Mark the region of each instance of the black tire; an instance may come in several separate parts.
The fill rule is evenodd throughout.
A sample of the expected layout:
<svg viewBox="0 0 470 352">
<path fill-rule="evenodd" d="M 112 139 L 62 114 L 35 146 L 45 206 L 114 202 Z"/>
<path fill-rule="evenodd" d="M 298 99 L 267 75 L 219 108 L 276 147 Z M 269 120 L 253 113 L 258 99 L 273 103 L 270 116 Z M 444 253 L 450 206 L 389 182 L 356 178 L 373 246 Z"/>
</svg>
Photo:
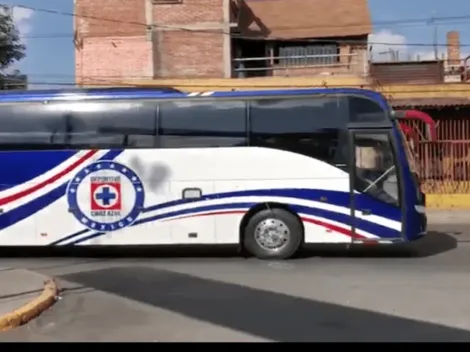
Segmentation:
<svg viewBox="0 0 470 352">
<path fill-rule="evenodd" d="M 272 209 L 266 209 L 259 212 L 252 216 L 244 230 L 243 239 L 243 245 L 245 250 L 250 254 L 260 259 L 274 259 L 278 260 L 287 259 L 293 256 L 300 247 L 303 240 L 303 227 L 299 219 L 291 213 L 285 210 L 278 208 L 274 208 Z M 262 222 L 269 219 L 279 220 L 283 223 L 289 232 L 289 236 L 282 247 L 276 250 L 271 250 L 262 246 L 257 242 L 255 230 Z"/>
</svg>

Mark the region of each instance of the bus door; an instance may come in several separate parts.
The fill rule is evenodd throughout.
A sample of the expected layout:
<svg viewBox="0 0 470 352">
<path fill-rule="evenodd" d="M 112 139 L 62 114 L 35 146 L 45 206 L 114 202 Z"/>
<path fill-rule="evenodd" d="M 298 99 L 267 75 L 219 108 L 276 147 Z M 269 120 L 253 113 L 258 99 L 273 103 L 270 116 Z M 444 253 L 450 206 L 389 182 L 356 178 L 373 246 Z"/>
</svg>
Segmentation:
<svg viewBox="0 0 470 352">
<path fill-rule="evenodd" d="M 350 130 L 350 137 L 351 165 L 350 169 L 352 242 L 375 242 L 379 240 L 385 241 L 402 239 L 402 229 L 403 225 L 402 212 L 400 206 L 400 187 L 396 163 L 397 159 L 393 152 L 392 133 L 389 129 L 375 129 L 371 130 Z"/>
</svg>

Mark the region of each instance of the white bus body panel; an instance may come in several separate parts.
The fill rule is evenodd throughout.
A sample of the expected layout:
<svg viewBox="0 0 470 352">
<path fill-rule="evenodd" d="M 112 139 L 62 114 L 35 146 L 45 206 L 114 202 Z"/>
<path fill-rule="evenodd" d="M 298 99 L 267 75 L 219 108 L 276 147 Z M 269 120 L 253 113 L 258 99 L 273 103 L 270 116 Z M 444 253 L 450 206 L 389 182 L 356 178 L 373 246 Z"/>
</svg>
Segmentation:
<svg viewBox="0 0 470 352">
<path fill-rule="evenodd" d="M 271 195 L 242 195 L 231 197 L 218 197 L 220 193 L 257 190 L 284 189 L 312 189 L 350 193 L 349 175 L 339 169 L 324 162 L 294 153 L 273 149 L 253 147 L 231 148 L 172 149 L 141 149 L 118 151 L 112 161 L 127 168 L 140 178 L 144 193 L 143 208 L 138 210 L 136 219 L 127 219 L 123 229 L 100 231 L 99 227 L 91 229 L 84 225 L 70 210 L 70 196 L 75 191 L 71 182 L 80 174 L 85 175 L 91 165 L 98 166 L 106 161 L 110 150 L 101 150 L 86 160 L 81 159 L 91 151 L 79 151 L 68 160 L 32 180 L 0 192 L 0 200 L 12 195 L 13 201 L 4 201 L 2 216 L 6 217 L 19 211 L 28 212 L 31 204 L 40 197 L 45 204 L 50 197 L 46 194 L 55 190 L 64 194 L 24 219 L 0 230 L 0 246 L 89 245 L 230 244 L 239 243 L 241 222 L 248 209 L 247 204 L 257 204 L 271 202 L 328 210 L 338 214 L 351 215 L 349 204 L 339 206 L 312 199 Z M 304 221 L 306 243 L 351 243 L 351 224 L 306 214 L 298 214 Z M 81 211 L 89 214 L 88 206 L 92 200 L 87 200 L 88 185 L 82 186 L 77 179 L 78 202 Z M 203 196 L 214 195 L 209 199 L 195 200 L 191 202 L 181 202 L 184 189 L 200 190 Z M 402 223 L 373 215 L 368 220 L 389 228 L 399 230 Z M 124 208 L 130 209 L 136 201 L 134 196 L 122 192 L 120 199 Z M 52 180 L 43 187 L 31 192 L 31 188 L 45 180 Z M 374 239 L 378 236 L 359 230 L 355 231 L 364 237 Z M 97 193 L 90 192 L 89 197 L 97 197 Z M 3 165 L 6 170 L 16 165 Z M 82 179 L 92 186 L 90 179 Z"/>
</svg>

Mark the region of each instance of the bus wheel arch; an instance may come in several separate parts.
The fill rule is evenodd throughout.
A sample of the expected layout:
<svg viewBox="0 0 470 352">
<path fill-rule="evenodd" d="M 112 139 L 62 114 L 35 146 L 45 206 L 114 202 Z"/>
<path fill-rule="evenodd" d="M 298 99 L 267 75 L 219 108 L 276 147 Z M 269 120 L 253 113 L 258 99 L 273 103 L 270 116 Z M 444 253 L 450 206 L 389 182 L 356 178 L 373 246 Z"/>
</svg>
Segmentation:
<svg viewBox="0 0 470 352">
<path fill-rule="evenodd" d="M 255 205 L 245 214 L 240 223 L 240 243 L 244 251 L 260 259 L 287 259 L 291 257 L 300 249 L 304 242 L 304 225 L 301 219 L 297 213 L 291 210 L 289 206 L 285 204 L 273 202 L 267 202 Z M 284 245 L 278 249 L 268 250 L 260 246 L 259 241 L 255 239 L 255 230 L 265 222 L 269 222 L 279 226 L 285 231 L 287 238 Z"/>
</svg>

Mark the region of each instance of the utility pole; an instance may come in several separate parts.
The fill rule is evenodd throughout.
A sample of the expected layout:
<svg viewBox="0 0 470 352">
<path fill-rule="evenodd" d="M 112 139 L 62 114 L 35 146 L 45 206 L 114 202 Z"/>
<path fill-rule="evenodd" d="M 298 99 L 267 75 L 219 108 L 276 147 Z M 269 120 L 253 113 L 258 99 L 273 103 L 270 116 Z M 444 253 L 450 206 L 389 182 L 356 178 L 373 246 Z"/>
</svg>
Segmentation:
<svg viewBox="0 0 470 352">
<path fill-rule="evenodd" d="M 434 19 L 436 12 L 437 11 L 433 10 L 432 13 L 430 21 L 430 24 L 433 25 L 433 40 L 434 52 L 435 60 L 439 60 L 438 43 L 438 28 L 436 23 Z"/>
</svg>

